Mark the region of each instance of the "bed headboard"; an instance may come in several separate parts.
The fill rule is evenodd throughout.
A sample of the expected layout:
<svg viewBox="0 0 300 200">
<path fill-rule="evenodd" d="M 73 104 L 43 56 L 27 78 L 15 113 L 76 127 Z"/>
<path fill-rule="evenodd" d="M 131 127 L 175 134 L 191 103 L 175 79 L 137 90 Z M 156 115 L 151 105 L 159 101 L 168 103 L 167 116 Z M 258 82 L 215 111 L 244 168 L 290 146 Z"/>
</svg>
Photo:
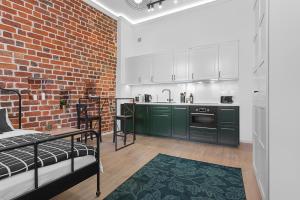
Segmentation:
<svg viewBox="0 0 300 200">
<path fill-rule="evenodd" d="M 3 91 L 9 93 L 13 93 L 17 94 L 19 99 L 18 106 L 19 106 L 18 113 L 19 113 L 18 115 L 19 129 L 23 128 L 22 127 L 22 123 L 21 119 L 22 115 L 22 97 L 19 91 L 17 90 L 12 89 L 8 89 L 2 88 L 0 86 L 0 94 L 1 96 Z"/>
</svg>

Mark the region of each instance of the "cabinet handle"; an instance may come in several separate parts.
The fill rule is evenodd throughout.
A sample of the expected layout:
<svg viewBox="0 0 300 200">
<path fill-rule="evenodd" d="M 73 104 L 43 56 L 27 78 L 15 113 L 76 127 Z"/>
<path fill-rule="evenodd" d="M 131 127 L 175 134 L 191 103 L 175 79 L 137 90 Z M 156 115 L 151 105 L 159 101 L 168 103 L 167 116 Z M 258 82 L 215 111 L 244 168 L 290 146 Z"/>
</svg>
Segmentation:
<svg viewBox="0 0 300 200">
<path fill-rule="evenodd" d="M 174 74 L 174 82 L 176 80 L 176 76 Z"/>
<path fill-rule="evenodd" d="M 192 73 L 192 79 L 194 79 L 194 73 Z"/>
<path fill-rule="evenodd" d="M 190 126 L 190 128 L 201 129 L 207 129 L 212 130 L 216 130 L 216 128 L 200 127 L 192 126 Z"/>
<path fill-rule="evenodd" d="M 176 110 L 186 110 L 188 108 L 173 108 Z"/>
<path fill-rule="evenodd" d="M 233 128 L 222 128 L 220 129 L 227 130 L 235 131 L 235 129 Z"/>
<path fill-rule="evenodd" d="M 221 78 L 221 71 L 219 71 L 218 78 Z"/>
<path fill-rule="evenodd" d="M 154 76 L 151 76 L 151 82 L 153 82 L 154 78 Z"/>
</svg>

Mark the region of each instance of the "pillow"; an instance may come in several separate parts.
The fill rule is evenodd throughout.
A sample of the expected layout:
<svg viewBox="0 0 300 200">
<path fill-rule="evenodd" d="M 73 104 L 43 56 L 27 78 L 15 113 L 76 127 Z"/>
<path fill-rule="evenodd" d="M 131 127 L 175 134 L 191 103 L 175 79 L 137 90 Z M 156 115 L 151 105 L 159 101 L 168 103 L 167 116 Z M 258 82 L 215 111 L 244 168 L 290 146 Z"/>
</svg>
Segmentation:
<svg viewBox="0 0 300 200">
<path fill-rule="evenodd" d="M 10 121 L 8 117 L 8 114 L 6 109 L 1 109 L 0 107 L 0 134 L 6 132 L 12 131 L 13 129 L 13 128 Z"/>
</svg>

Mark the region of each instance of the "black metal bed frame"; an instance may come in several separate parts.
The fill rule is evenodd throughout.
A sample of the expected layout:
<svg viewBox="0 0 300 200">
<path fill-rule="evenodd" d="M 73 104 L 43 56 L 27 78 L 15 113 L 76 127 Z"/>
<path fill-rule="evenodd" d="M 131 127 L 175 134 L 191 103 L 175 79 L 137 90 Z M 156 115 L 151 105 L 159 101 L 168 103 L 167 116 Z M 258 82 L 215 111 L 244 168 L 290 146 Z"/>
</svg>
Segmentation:
<svg viewBox="0 0 300 200">
<path fill-rule="evenodd" d="M 3 152 L 25 147 L 30 146 L 34 146 L 34 189 L 14 198 L 14 200 L 22 200 L 45 199 L 49 199 L 67 190 L 85 180 L 97 174 L 96 195 L 98 198 L 100 195 L 100 134 L 92 130 L 80 130 L 78 131 L 72 132 L 55 136 L 45 139 L 33 142 L 30 142 L 18 145 L 14 145 L 9 147 L 1 148 L 0 153 Z M 70 173 L 59 178 L 46 184 L 39 186 L 39 181 L 38 172 L 39 168 L 38 163 L 38 146 L 44 143 L 60 139 L 68 138 L 69 136 L 71 139 L 71 166 Z M 86 133 L 91 133 L 96 135 L 97 141 L 96 153 L 95 155 L 96 161 L 88 165 L 77 170 L 74 170 L 74 136 L 84 134 Z M 21 128 L 22 110 L 22 98 L 20 92 L 16 90 L 6 89 L 0 88 L 0 90 L 16 93 L 19 97 L 19 128 Z"/>
<path fill-rule="evenodd" d="M 1 88 L 0 86 L 0 92 L 1 90 L 9 93 L 11 92 L 17 94 L 19 99 L 18 104 L 19 108 L 18 113 L 18 119 L 19 129 L 23 128 L 22 127 L 22 120 L 21 122 L 22 114 L 22 98 L 21 93 L 17 90 L 9 89 Z M 2 93 L 1 91 L 0 96 Z"/>
</svg>

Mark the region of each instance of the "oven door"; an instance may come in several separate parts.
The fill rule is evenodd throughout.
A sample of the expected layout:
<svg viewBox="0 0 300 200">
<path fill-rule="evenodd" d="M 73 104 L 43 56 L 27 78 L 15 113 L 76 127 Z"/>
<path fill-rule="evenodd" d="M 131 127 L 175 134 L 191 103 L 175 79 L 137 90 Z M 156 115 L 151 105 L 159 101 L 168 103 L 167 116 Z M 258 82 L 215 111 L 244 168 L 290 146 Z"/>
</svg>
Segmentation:
<svg viewBox="0 0 300 200">
<path fill-rule="evenodd" d="M 198 127 L 209 128 L 216 128 L 217 124 L 217 122 L 216 115 L 213 113 L 190 113 L 190 126 Z"/>
</svg>

